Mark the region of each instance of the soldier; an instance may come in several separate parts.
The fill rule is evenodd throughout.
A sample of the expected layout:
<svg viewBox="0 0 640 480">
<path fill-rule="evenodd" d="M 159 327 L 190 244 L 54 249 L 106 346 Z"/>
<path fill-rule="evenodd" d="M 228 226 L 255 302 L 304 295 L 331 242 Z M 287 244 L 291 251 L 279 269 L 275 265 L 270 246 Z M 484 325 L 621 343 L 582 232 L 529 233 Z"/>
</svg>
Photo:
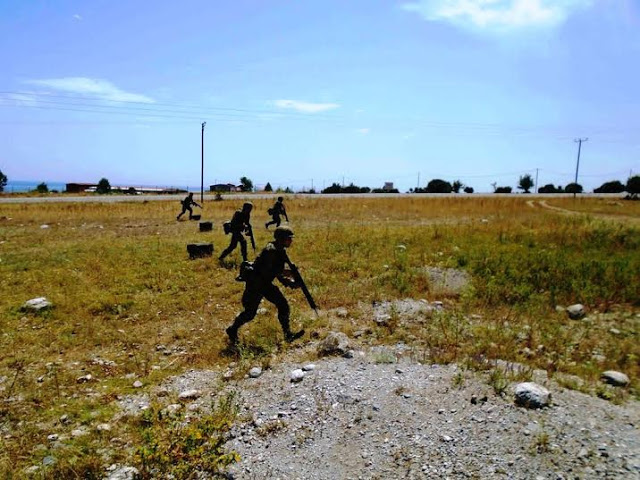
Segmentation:
<svg viewBox="0 0 640 480">
<path fill-rule="evenodd" d="M 193 200 L 193 193 L 191 192 L 181 202 L 182 204 L 182 209 L 181 213 L 177 216 L 177 220 L 180 220 L 181 216 L 187 211 L 189 212 L 189 219 L 192 219 L 193 213 L 191 206 L 192 205 L 194 205 L 200 208 L 202 208 L 200 205 Z"/>
<path fill-rule="evenodd" d="M 231 346 L 235 346 L 238 341 L 238 331 L 241 326 L 249 322 L 255 317 L 259 305 L 263 297 L 276 306 L 278 313 L 278 318 L 287 342 L 292 342 L 304 335 L 304 329 L 292 334 L 289 323 L 290 308 L 286 299 L 278 287 L 272 283 L 276 277 L 285 287 L 292 288 L 301 287 L 298 283 L 285 275 L 285 265 L 288 261 L 286 249 L 291 246 L 294 234 L 290 227 L 282 226 L 276 228 L 274 234 L 275 241 L 268 243 L 258 256 L 251 266 L 241 271 L 242 280 L 247 283 L 242 298 L 242 305 L 244 309 L 235 319 L 233 324 L 226 329 Z"/>
<path fill-rule="evenodd" d="M 287 222 L 289 222 L 285 207 L 283 203 L 283 197 L 281 196 L 277 198 L 277 202 L 274 204 L 272 208 L 268 209 L 268 213 L 272 216 L 272 221 L 266 223 L 265 226 L 268 229 L 271 224 L 275 224 L 278 228 L 281 223 L 280 215 L 284 216 Z"/>
<path fill-rule="evenodd" d="M 245 202 L 241 210 L 237 210 L 234 214 L 230 222 L 230 232 L 232 236 L 229 246 L 223 251 L 219 257 L 220 262 L 237 247 L 236 246 L 240 243 L 243 261 L 247 261 L 247 242 L 244 236 L 244 232 L 250 232 L 251 228 L 250 221 L 250 213 L 253 207 L 252 202 Z"/>
</svg>

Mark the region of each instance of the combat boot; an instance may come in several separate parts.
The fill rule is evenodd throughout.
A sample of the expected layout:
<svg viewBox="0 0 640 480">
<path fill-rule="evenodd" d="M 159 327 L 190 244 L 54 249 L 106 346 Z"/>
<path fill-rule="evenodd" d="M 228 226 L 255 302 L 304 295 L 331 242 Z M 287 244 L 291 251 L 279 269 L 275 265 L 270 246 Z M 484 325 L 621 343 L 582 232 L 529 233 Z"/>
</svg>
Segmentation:
<svg viewBox="0 0 640 480">
<path fill-rule="evenodd" d="M 232 325 L 226 329 L 226 332 L 229 338 L 229 343 L 235 346 L 238 342 L 238 328 L 234 326 L 236 325 Z"/>
<path fill-rule="evenodd" d="M 293 333 L 289 331 L 285 332 L 285 339 L 287 343 L 291 343 L 296 340 L 300 338 L 304 335 L 305 331 L 306 330 L 302 329 L 301 330 L 295 333 Z"/>
</svg>

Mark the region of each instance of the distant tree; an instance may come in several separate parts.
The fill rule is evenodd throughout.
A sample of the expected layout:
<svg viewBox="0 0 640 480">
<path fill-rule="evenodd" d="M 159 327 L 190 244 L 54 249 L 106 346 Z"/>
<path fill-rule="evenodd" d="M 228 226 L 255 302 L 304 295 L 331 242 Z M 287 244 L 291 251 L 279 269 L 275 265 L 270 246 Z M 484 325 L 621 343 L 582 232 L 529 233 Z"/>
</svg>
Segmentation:
<svg viewBox="0 0 640 480">
<path fill-rule="evenodd" d="M 560 185 L 556 190 L 556 187 L 552 184 L 548 184 L 538 189 L 538 193 L 546 194 L 549 193 L 562 193 L 563 191 L 562 187 Z"/>
<path fill-rule="evenodd" d="M 470 194 L 474 193 L 474 189 L 471 187 L 468 186 L 464 188 L 464 192 L 468 194 Z"/>
<path fill-rule="evenodd" d="M 428 184 L 426 188 L 426 193 L 451 193 L 453 189 L 450 183 L 440 179 L 432 179 Z"/>
<path fill-rule="evenodd" d="M 268 182 L 265 186 L 264 191 L 267 192 L 272 192 L 273 190 L 273 189 L 270 183 Z"/>
<path fill-rule="evenodd" d="M 601 186 L 594 189 L 594 193 L 619 193 L 624 192 L 626 188 L 624 184 L 617 180 L 603 183 Z"/>
<path fill-rule="evenodd" d="M 570 183 L 565 187 L 564 191 L 567 193 L 578 194 L 583 192 L 583 188 L 580 184 L 576 183 Z"/>
<path fill-rule="evenodd" d="M 518 189 L 522 189 L 524 193 L 530 193 L 530 189 L 534 186 L 534 182 L 532 176 L 529 174 L 524 174 L 526 175 L 520 176 L 519 180 Z"/>
<path fill-rule="evenodd" d="M 36 186 L 36 191 L 39 193 L 48 193 L 49 191 L 47 184 L 44 182 L 41 183 Z"/>
<path fill-rule="evenodd" d="M 128 194 L 132 195 L 136 195 L 137 193 L 135 187 L 129 187 L 127 191 Z"/>
<path fill-rule="evenodd" d="M 459 193 L 461 189 L 462 187 L 463 189 L 464 185 L 460 180 L 455 180 L 452 184 L 452 189 L 454 193 Z"/>
<path fill-rule="evenodd" d="M 640 175 L 635 175 L 637 176 L 630 177 L 627 182 L 626 189 L 629 195 L 629 198 L 633 199 L 637 199 L 640 192 Z"/>
<path fill-rule="evenodd" d="M 495 192 L 493 193 L 504 194 L 512 193 L 512 187 L 508 186 L 499 186 L 495 188 Z"/>
<path fill-rule="evenodd" d="M 352 183 L 345 187 L 344 187 L 337 183 L 333 183 L 332 185 L 328 187 L 321 191 L 321 193 L 329 194 L 342 193 L 347 193 L 351 194 L 356 193 L 368 193 L 372 190 L 368 187 L 358 187 Z"/>
<path fill-rule="evenodd" d="M 3 192 L 7 184 L 8 180 L 7 176 L 0 170 L 0 192 Z"/>
<path fill-rule="evenodd" d="M 108 180 L 108 179 L 104 178 L 104 177 L 100 179 L 96 188 L 96 192 L 99 194 L 107 194 L 111 192 L 111 186 Z"/>
<path fill-rule="evenodd" d="M 294 193 L 292 189 L 290 187 L 286 187 L 284 191 L 284 193 L 285 193 L 289 194 Z"/>
<path fill-rule="evenodd" d="M 342 188 L 340 184 L 333 182 L 332 185 L 322 190 L 321 193 L 331 194 L 336 193 L 340 193 L 342 192 Z"/>
<path fill-rule="evenodd" d="M 240 178 L 241 188 L 242 192 L 252 192 L 253 190 L 253 182 L 248 178 L 244 176 Z"/>
</svg>

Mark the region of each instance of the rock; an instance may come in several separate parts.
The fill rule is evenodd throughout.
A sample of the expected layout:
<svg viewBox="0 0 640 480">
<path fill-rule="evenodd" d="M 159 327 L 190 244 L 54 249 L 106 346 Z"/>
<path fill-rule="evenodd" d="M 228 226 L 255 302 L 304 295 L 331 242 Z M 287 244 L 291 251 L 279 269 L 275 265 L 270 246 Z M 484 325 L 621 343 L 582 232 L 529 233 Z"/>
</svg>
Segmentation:
<svg viewBox="0 0 640 480">
<path fill-rule="evenodd" d="M 112 465 L 109 469 L 110 471 L 108 476 L 103 479 L 106 480 L 134 480 L 139 477 L 139 471 L 134 467 L 130 466 L 126 466 Z"/>
<path fill-rule="evenodd" d="M 72 430 L 71 432 L 71 436 L 75 438 L 81 437 L 86 435 L 90 433 L 89 432 L 85 427 L 80 427 L 82 428 Z"/>
<path fill-rule="evenodd" d="M 525 382 L 517 385 L 515 392 L 515 403 L 520 406 L 523 406 L 527 408 L 541 408 L 549 406 L 551 398 L 551 393 L 545 388 L 533 382 Z"/>
<path fill-rule="evenodd" d="M 37 312 L 42 310 L 51 308 L 53 304 L 44 297 L 38 297 L 29 300 L 25 302 L 22 306 L 22 310 L 26 311 L 30 311 Z"/>
<path fill-rule="evenodd" d="M 88 375 L 81 376 L 76 379 L 76 382 L 79 383 L 83 383 L 90 382 L 93 378 L 91 374 L 86 374 Z"/>
<path fill-rule="evenodd" d="M 171 405 L 167 405 L 163 410 L 164 413 L 167 414 L 173 414 L 179 411 L 182 407 L 182 405 L 178 404 L 169 404 Z"/>
<path fill-rule="evenodd" d="M 134 388 L 141 388 L 143 385 L 144 384 L 140 381 L 138 380 L 134 382 L 133 385 Z"/>
<path fill-rule="evenodd" d="M 49 225 L 45 224 L 44 224 L 39 227 L 42 229 L 48 229 L 49 227 Z"/>
<path fill-rule="evenodd" d="M 59 439 L 59 435 L 57 434 L 51 434 L 47 436 L 47 439 L 50 441 L 57 441 Z"/>
<path fill-rule="evenodd" d="M 346 308 L 342 307 L 341 307 L 337 309 L 336 310 L 336 315 L 341 318 L 346 318 L 348 315 L 348 311 Z"/>
<path fill-rule="evenodd" d="M 346 354 L 349 349 L 349 339 L 344 333 L 340 332 L 335 332 L 331 331 L 327 336 L 320 344 L 317 352 L 321 355 L 330 355 L 335 354 L 342 355 Z"/>
<path fill-rule="evenodd" d="M 570 318 L 575 320 L 583 318 L 585 315 L 585 309 L 583 305 L 581 304 L 575 304 L 566 308 L 566 311 L 569 317 Z"/>
<path fill-rule="evenodd" d="M 52 456 L 45 456 L 43 459 L 42 464 L 45 466 L 50 466 L 56 463 L 56 458 Z"/>
<path fill-rule="evenodd" d="M 291 372 L 290 376 L 291 382 L 297 383 L 301 381 L 304 378 L 305 374 L 302 370 L 303 369 L 296 369 Z"/>
<path fill-rule="evenodd" d="M 249 376 L 252 378 L 258 378 L 262 373 L 262 368 L 257 366 L 252 368 L 251 368 L 249 372 Z"/>
<path fill-rule="evenodd" d="M 309 363 L 311 364 L 307 364 L 302 367 L 302 370 L 306 372 L 315 370 L 316 367 L 315 364 Z"/>
<path fill-rule="evenodd" d="M 612 385 L 617 386 L 623 387 L 628 385 L 630 381 L 628 376 L 621 372 L 610 370 L 611 371 L 606 371 L 601 374 L 601 377 L 604 382 Z"/>
<path fill-rule="evenodd" d="M 178 397 L 181 400 L 191 400 L 196 399 L 200 397 L 202 393 L 198 390 L 194 389 L 189 389 L 191 390 L 186 390 L 181 392 Z"/>
<path fill-rule="evenodd" d="M 96 430 L 100 432 L 109 432 L 111 429 L 111 425 L 106 423 L 102 423 L 102 424 L 97 425 Z"/>
</svg>

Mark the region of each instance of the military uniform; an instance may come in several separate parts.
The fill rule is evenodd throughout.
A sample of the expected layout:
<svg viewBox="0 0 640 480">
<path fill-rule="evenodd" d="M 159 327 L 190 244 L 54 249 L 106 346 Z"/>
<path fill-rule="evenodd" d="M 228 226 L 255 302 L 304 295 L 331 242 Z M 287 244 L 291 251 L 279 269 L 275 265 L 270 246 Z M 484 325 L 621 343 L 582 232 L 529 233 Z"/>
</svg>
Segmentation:
<svg viewBox="0 0 640 480">
<path fill-rule="evenodd" d="M 235 212 L 231 220 L 230 224 L 231 240 L 229 246 L 223 251 L 219 257 L 220 260 L 222 260 L 237 247 L 238 243 L 240 244 L 242 257 L 244 261 L 247 261 L 247 242 L 244 236 L 244 232 L 251 228 L 250 221 L 250 214 L 252 207 L 252 203 L 245 203 L 242 209 Z"/>
<path fill-rule="evenodd" d="M 290 309 L 288 302 L 278 287 L 272 283 L 276 278 L 285 286 L 289 288 L 298 288 L 297 283 L 283 274 L 286 265 L 289 261 L 284 243 L 278 240 L 278 236 L 293 238 L 293 233 L 289 227 L 279 227 L 276 231 L 276 241 L 268 243 L 256 258 L 251 269 L 243 274 L 243 279 L 246 283 L 245 290 L 242 297 L 242 305 L 244 309 L 235 319 L 233 324 L 226 330 L 232 344 L 236 343 L 239 328 L 255 318 L 259 304 L 263 298 L 274 304 L 277 308 L 279 321 L 287 341 L 293 341 L 304 334 L 303 330 L 296 333 L 291 332 L 289 323 Z"/>
<path fill-rule="evenodd" d="M 189 219 L 192 219 L 193 213 L 193 209 L 192 211 L 191 205 L 200 206 L 195 202 L 193 200 L 193 195 L 192 193 L 185 197 L 182 201 L 182 210 L 180 214 L 178 215 L 176 219 L 179 220 L 184 213 L 188 211 L 189 213 Z"/>
<path fill-rule="evenodd" d="M 288 223 L 288 218 L 285 207 L 283 203 L 283 198 L 279 197 L 276 202 L 270 210 L 272 218 L 272 221 L 266 223 L 265 226 L 268 230 L 269 225 L 275 224 L 278 228 L 281 224 L 281 220 L 280 216 L 283 215 Z"/>
</svg>

